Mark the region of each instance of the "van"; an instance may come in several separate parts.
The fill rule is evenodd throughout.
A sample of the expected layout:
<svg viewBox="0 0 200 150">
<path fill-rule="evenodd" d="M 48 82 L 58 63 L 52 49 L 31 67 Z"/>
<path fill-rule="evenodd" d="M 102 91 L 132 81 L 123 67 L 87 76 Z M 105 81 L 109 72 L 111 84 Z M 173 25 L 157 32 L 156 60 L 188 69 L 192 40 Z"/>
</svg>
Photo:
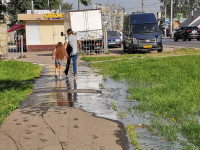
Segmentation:
<svg viewBox="0 0 200 150">
<path fill-rule="evenodd" d="M 134 14 L 133 12 L 133 14 L 125 16 L 124 21 L 124 30 L 123 45 L 124 51 L 134 52 L 147 52 L 151 51 L 156 50 L 159 52 L 162 52 L 163 50 L 162 40 L 162 36 L 159 29 L 157 20 L 154 14 L 152 13 L 144 13 Z"/>
</svg>

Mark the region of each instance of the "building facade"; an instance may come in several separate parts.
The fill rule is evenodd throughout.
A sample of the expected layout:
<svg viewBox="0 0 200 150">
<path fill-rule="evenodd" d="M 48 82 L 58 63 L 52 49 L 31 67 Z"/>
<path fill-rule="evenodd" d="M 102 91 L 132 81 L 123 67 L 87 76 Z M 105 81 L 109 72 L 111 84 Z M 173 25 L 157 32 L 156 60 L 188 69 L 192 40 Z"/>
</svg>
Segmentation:
<svg viewBox="0 0 200 150">
<path fill-rule="evenodd" d="M 63 18 L 61 13 L 46 13 L 44 14 L 19 14 L 18 16 L 18 20 L 24 21 L 25 24 L 26 46 L 27 51 L 36 51 L 51 50 L 55 47 L 58 42 L 60 42 L 64 43 L 65 41 L 65 37 L 63 36 L 61 36 L 61 32 L 64 32 L 64 25 Z"/>
</svg>

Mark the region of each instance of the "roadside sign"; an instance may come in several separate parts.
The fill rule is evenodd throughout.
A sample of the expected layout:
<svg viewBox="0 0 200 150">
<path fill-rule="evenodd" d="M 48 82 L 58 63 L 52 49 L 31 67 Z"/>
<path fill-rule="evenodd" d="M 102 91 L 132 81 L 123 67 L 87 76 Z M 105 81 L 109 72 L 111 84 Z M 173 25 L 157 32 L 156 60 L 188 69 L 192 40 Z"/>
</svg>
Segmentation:
<svg viewBox="0 0 200 150">
<path fill-rule="evenodd" d="M 169 18 L 165 18 L 165 23 L 168 24 L 169 22 Z"/>
<path fill-rule="evenodd" d="M 182 13 L 178 13 L 177 16 L 177 17 L 178 20 L 182 20 L 183 18 L 183 14 Z"/>
</svg>

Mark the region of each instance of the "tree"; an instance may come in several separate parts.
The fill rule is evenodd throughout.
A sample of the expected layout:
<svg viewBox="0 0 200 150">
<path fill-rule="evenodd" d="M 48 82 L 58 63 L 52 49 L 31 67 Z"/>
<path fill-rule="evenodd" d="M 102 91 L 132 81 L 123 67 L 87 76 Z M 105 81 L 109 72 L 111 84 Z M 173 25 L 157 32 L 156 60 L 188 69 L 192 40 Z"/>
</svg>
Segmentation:
<svg viewBox="0 0 200 150">
<path fill-rule="evenodd" d="M 48 0 L 34 0 L 34 9 L 39 9 L 37 10 L 42 9 L 47 9 L 48 7 L 47 8 L 48 4 Z M 56 9 L 57 10 L 59 8 L 60 0 L 49 0 L 49 4 L 50 8 L 55 10 Z"/>
<path fill-rule="evenodd" d="M 6 6 L 2 4 L 2 1 L 0 1 L 0 21 L 5 21 L 5 19 L 3 13 L 4 12 L 6 12 Z"/>
<path fill-rule="evenodd" d="M 189 17 L 191 14 L 193 10 L 194 10 L 194 11 L 198 9 L 200 5 L 200 0 L 174 0 L 173 9 L 174 10 L 173 13 L 173 17 L 176 17 L 176 14 L 179 13 L 183 13 L 184 18 L 185 17 Z M 162 14 L 164 14 L 165 10 L 165 6 L 167 11 L 167 15 L 169 18 L 171 11 L 171 1 L 169 0 L 160 0 L 160 1 L 163 5 L 161 7 Z"/>
<path fill-rule="evenodd" d="M 92 1 L 93 0 L 78 0 L 80 3 L 86 6 L 90 5 Z"/>
<path fill-rule="evenodd" d="M 26 11 L 31 9 L 31 0 L 11 0 L 8 4 L 7 11 L 10 17 L 11 25 L 12 26 L 14 24 L 18 22 L 17 17 L 18 14 L 22 14 L 27 12 Z M 38 10 L 42 9 L 46 9 L 48 8 L 47 6 L 48 4 L 48 0 L 34 0 L 34 9 Z M 57 10 L 59 8 L 60 0 L 49 0 L 49 4 L 51 9 L 55 9 Z M 69 5 L 70 7 L 70 4 Z"/>
<path fill-rule="evenodd" d="M 106 28 L 112 30 L 116 30 L 118 27 L 121 31 L 123 27 L 124 14 L 124 10 L 125 10 L 123 6 L 119 3 L 113 2 L 107 2 L 104 6 L 104 10 L 105 10 L 107 11 L 102 11 L 102 15 L 103 14 L 105 15 L 107 19 Z"/>
<path fill-rule="evenodd" d="M 72 3 L 62 2 L 61 6 L 62 10 L 72 10 L 73 8 L 73 4 Z"/>
<path fill-rule="evenodd" d="M 14 24 L 18 22 L 17 17 L 18 14 L 21 14 L 26 12 L 26 10 L 31 9 L 31 4 L 30 0 L 12 0 L 8 3 L 7 7 L 7 11 L 9 15 L 9 19 L 11 23 L 10 25 L 12 26 Z"/>
</svg>

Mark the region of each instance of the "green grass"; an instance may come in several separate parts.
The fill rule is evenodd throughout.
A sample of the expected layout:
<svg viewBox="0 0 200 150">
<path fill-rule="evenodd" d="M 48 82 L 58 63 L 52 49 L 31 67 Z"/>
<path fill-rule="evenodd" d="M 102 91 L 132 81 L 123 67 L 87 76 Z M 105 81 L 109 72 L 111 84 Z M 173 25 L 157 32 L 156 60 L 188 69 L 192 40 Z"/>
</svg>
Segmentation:
<svg viewBox="0 0 200 150">
<path fill-rule="evenodd" d="M 191 48 L 183 48 L 172 52 L 155 53 L 139 54 L 129 54 L 119 55 L 97 56 L 83 56 L 81 59 L 88 62 L 103 61 L 108 61 L 116 59 L 126 59 L 135 58 L 146 57 L 144 58 L 149 57 L 157 57 L 168 56 L 185 55 L 200 54 L 200 50 Z"/>
<path fill-rule="evenodd" d="M 42 67 L 35 65 L 31 63 L 28 63 L 16 61 L 0 61 L 0 124 L 2 123 L 4 119 L 8 116 L 10 112 L 18 107 L 20 101 L 24 100 L 31 91 L 33 87 L 33 82 L 35 77 L 39 77 L 40 73 Z"/>
<path fill-rule="evenodd" d="M 128 132 L 131 142 L 132 145 L 134 145 L 134 149 L 137 150 L 142 150 L 142 148 L 141 148 L 137 139 L 138 136 L 136 132 L 135 131 L 136 128 L 134 124 L 131 124 L 126 126 L 126 131 Z"/>
<path fill-rule="evenodd" d="M 122 119 L 126 118 L 127 114 L 126 110 L 125 112 L 118 112 L 118 116 Z"/>
<path fill-rule="evenodd" d="M 177 135 L 178 129 L 177 124 L 170 122 L 170 123 L 158 118 L 154 119 L 152 119 L 151 122 L 150 127 L 149 125 L 148 130 L 152 132 L 153 134 L 160 135 L 165 137 L 165 139 L 172 141 L 176 141 L 177 139 Z"/>
<path fill-rule="evenodd" d="M 117 111 L 118 110 L 114 102 L 111 102 L 111 108 L 115 111 Z"/>
<path fill-rule="evenodd" d="M 179 150 L 198 150 L 200 149 L 192 144 L 188 144 L 184 142 L 184 144 L 183 142 L 184 148 L 182 149 Z"/>
<path fill-rule="evenodd" d="M 99 83 L 99 88 L 101 89 L 105 89 L 103 83 Z"/>
<path fill-rule="evenodd" d="M 157 114 L 162 117 L 171 124 L 172 123 L 177 125 L 172 125 L 162 124 L 157 126 L 158 132 L 162 131 L 162 135 L 172 140 L 176 139 L 176 135 L 170 133 L 173 132 L 180 132 L 192 143 L 199 147 L 200 147 L 200 126 L 196 119 L 200 114 L 200 55 L 186 55 L 188 56 L 167 57 L 126 60 L 104 62 L 91 64 L 91 66 L 100 69 L 100 73 L 104 75 L 108 75 L 116 80 L 126 79 L 131 86 L 128 92 L 130 93 L 129 99 L 134 100 L 140 101 L 139 105 L 135 108 L 142 112 L 152 112 L 152 114 Z M 186 50 L 181 50 L 180 49 L 181 53 Z M 165 126 L 164 129 L 160 127 Z"/>
<path fill-rule="evenodd" d="M 114 59 L 118 59 L 122 57 L 123 56 L 118 55 L 116 56 L 110 56 L 96 57 L 91 57 L 83 56 L 81 59 L 88 62 L 99 61 L 110 60 Z"/>
</svg>

